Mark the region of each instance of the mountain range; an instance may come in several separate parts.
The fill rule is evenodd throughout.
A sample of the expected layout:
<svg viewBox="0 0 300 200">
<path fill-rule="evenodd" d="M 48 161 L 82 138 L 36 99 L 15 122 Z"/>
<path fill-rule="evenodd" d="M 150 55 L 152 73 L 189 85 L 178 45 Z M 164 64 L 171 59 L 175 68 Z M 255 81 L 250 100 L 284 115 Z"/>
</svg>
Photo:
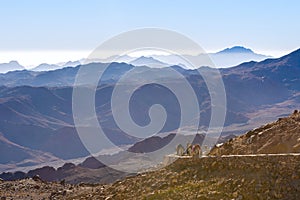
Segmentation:
<svg viewBox="0 0 300 200">
<path fill-rule="evenodd" d="M 169 66 L 174 65 L 178 65 L 184 68 L 188 68 L 188 64 L 178 56 L 172 55 L 153 55 L 148 57 L 144 56 L 138 57 L 133 57 L 126 55 L 122 56 L 116 56 L 116 61 L 112 58 L 102 59 L 83 59 L 76 61 L 71 61 L 54 64 L 43 63 L 37 66 L 29 68 L 30 71 L 40 72 L 47 71 L 51 71 L 68 67 L 75 67 L 79 65 L 84 64 L 99 62 L 105 63 L 113 61 L 115 62 L 122 63 L 122 62 L 136 66 L 145 66 L 155 68 L 160 68 Z M 240 46 L 233 46 L 235 47 L 225 49 L 221 51 L 214 53 L 209 53 L 206 55 L 195 55 L 198 56 L 209 56 L 213 61 L 215 66 L 209 66 L 219 68 L 230 67 L 244 62 L 251 61 L 260 61 L 264 59 L 271 57 L 269 56 L 262 55 L 254 52 L 250 49 Z M 21 65 L 16 61 L 10 61 L 12 62 L 0 64 L 0 73 L 6 73 L 12 71 L 16 71 L 25 70 L 25 67 Z M 192 57 L 194 56 L 188 55 L 184 55 L 187 57 Z M 202 65 L 206 65 L 205 63 Z"/>
<path fill-rule="evenodd" d="M 72 111 L 72 87 L 77 73 L 80 67 L 100 68 L 106 65 L 101 63 L 92 63 L 84 65 L 60 69 L 47 72 L 19 71 L 10 72 L 0 75 L 0 128 L 1 136 L 0 167 L 2 171 L 22 167 L 34 165 L 40 163 L 44 163 L 45 159 L 54 160 L 65 160 L 88 156 L 89 154 L 81 142 L 74 126 Z M 259 62 L 247 62 L 230 68 L 220 69 L 223 79 L 227 96 L 227 113 L 222 135 L 240 134 L 264 123 L 286 115 L 292 110 L 298 108 L 300 104 L 300 80 L 298 76 L 300 72 L 300 49 L 285 56 L 275 59 L 269 59 Z M 118 128 L 112 116 L 110 100 L 115 84 L 123 74 L 135 68 L 138 75 L 135 81 L 138 83 L 150 75 L 177 84 L 178 80 L 168 80 L 173 77 L 168 73 L 168 67 L 158 69 L 142 66 L 140 67 L 124 63 L 112 63 L 104 74 L 96 92 L 96 109 L 100 123 L 110 139 L 117 145 L 133 145 L 142 139 L 128 135 Z M 166 88 L 156 84 L 147 84 L 138 89 L 130 102 L 132 119 L 139 125 L 145 125 L 149 122 L 148 109 L 154 104 L 161 104 L 166 110 L 168 117 L 161 133 L 168 134 L 178 128 L 180 119 L 180 108 L 178 102 L 172 93 Z M 200 128 L 204 130 L 208 126 L 211 114 L 210 97 L 204 81 L 197 70 L 185 69 L 179 66 L 170 66 L 181 73 L 191 85 L 198 99 L 201 112 Z M 207 66 L 198 70 L 211 70 Z"/>
</svg>

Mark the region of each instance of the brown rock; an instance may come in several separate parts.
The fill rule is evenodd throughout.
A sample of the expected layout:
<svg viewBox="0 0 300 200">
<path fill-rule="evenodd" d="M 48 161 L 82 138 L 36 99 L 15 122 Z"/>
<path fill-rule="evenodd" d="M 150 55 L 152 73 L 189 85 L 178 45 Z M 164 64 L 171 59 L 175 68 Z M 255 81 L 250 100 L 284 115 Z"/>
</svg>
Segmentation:
<svg viewBox="0 0 300 200">
<path fill-rule="evenodd" d="M 42 181 L 42 180 L 39 175 L 35 175 L 31 178 L 35 181 Z"/>
</svg>

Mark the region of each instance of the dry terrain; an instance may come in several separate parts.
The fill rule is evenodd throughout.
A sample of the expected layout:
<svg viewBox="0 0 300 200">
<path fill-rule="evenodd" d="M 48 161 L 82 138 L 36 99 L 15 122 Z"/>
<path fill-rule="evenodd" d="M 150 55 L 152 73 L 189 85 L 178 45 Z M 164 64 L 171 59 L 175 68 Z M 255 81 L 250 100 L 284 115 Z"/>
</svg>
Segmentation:
<svg viewBox="0 0 300 200">
<path fill-rule="evenodd" d="M 10 182 L 2 182 L 0 185 L 0 196 L 4 196 L 8 199 L 104 199 L 225 199 L 289 199 L 300 199 L 300 155 L 274 155 L 272 156 L 216 157 L 207 157 L 197 160 L 182 158 L 165 168 L 156 171 L 139 174 L 139 175 L 126 178 L 113 184 L 103 185 L 89 185 L 81 184 L 73 185 L 57 183 L 46 183 L 30 179 Z"/>
<path fill-rule="evenodd" d="M 250 131 L 245 134 L 232 139 L 222 145 L 222 144 L 217 145 L 210 153 L 210 155 L 226 155 L 259 154 L 294 153 L 300 153 L 300 114 L 297 110 L 289 116 L 284 118 L 280 118 L 276 121 L 265 125 L 258 128 Z"/>
<path fill-rule="evenodd" d="M 68 184 L 64 182 L 46 182 L 37 177 L 27 179 L 12 181 L 0 181 L 0 194 L 1 200 L 10 199 L 116 199 L 221 199 L 239 200 L 246 199 L 252 200 L 257 199 L 278 199 L 295 200 L 300 199 L 300 155 L 299 151 L 300 141 L 300 113 L 296 110 L 293 114 L 285 118 L 281 118 L 274 122 L 248 132 L 243 135 L 230 140 L 213 148 L 209 156 L 204 157 L 197 159 L 184 157 L 180 158 L 173 163 L 163 168 L 148 172 L 142 173 L 118 180 L 111 184 Z"/>
</svg>

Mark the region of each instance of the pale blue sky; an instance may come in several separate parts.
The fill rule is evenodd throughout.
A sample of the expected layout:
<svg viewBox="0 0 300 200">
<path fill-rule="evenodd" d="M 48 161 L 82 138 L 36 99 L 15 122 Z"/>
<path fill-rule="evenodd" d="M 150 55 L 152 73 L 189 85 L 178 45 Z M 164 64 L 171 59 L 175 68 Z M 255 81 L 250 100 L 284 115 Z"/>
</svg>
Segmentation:
<svg viewBox="0 0 300 200">
<path fill-rule="evenodd" d="M 260 53 L 279 55 L 300 48 L 300 17 L 299 13 L 300 7 L 300 1 L 294 0 L 204 0 L 185 1 L 173 0 L 138 0 L 111 0 L 107 1 L 95 0 L 58 0 L 40 1 L 28 0 L 24 1 L 14 0 L 0 0 L 0 25 L 1 29 L 0 46 L 0 52 L 8 52 L 45 51 L 83 51 L 88 52 L 92 50 L 105 40 L 124 31 L 145 27 L 156 27 L 170 29 L 182 33 L 196 41 L 207 51 L 215 51 L 235 45 L 242 45 L 250 48 Z"/>
</svg>

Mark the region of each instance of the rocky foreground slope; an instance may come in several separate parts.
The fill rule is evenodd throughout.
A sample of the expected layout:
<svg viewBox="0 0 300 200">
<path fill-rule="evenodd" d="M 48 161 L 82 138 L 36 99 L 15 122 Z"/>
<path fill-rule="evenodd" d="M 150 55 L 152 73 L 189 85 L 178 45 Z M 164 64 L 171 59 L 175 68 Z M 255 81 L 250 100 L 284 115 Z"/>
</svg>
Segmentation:
<svg viewBox="0 0 300 200">
<path fill-rule="evenodd" d="M 72 185 L 61 183 L 46 183 L 30 179 L 10 182 L 10 181 L 0 183 L 0 197 L 4 196 L 8 199 L 108 199 L 194 199 L 252 199 L 285 199 L 289 200 L 294 199 L 300 199 L 300 156 L 292 155 L 285 156 L 277 155 L 278 156 L 214 157 L 207 157 L 195 160 L 184 158 L 178 160 L 174 163 L 165 168 L 155 171 L 141 174 L 124 179 L 108 185 L 86 185 L 82 184 Z"/>
<path fill-rule="evenodd" d="M 250 154 L 259 154 L 294 153 L 300 153 L 300 112 L 295 109 L 294 113 L 289 116 L 284 118 L 280 118 L 276 121 L 265 125 L 258 128 L 250 131 L 245 134 L 229 140 L 229 141 L 223 144 L 215 145 L 217 146 L 211 150 L 210 155 Z"/>
</svg>

